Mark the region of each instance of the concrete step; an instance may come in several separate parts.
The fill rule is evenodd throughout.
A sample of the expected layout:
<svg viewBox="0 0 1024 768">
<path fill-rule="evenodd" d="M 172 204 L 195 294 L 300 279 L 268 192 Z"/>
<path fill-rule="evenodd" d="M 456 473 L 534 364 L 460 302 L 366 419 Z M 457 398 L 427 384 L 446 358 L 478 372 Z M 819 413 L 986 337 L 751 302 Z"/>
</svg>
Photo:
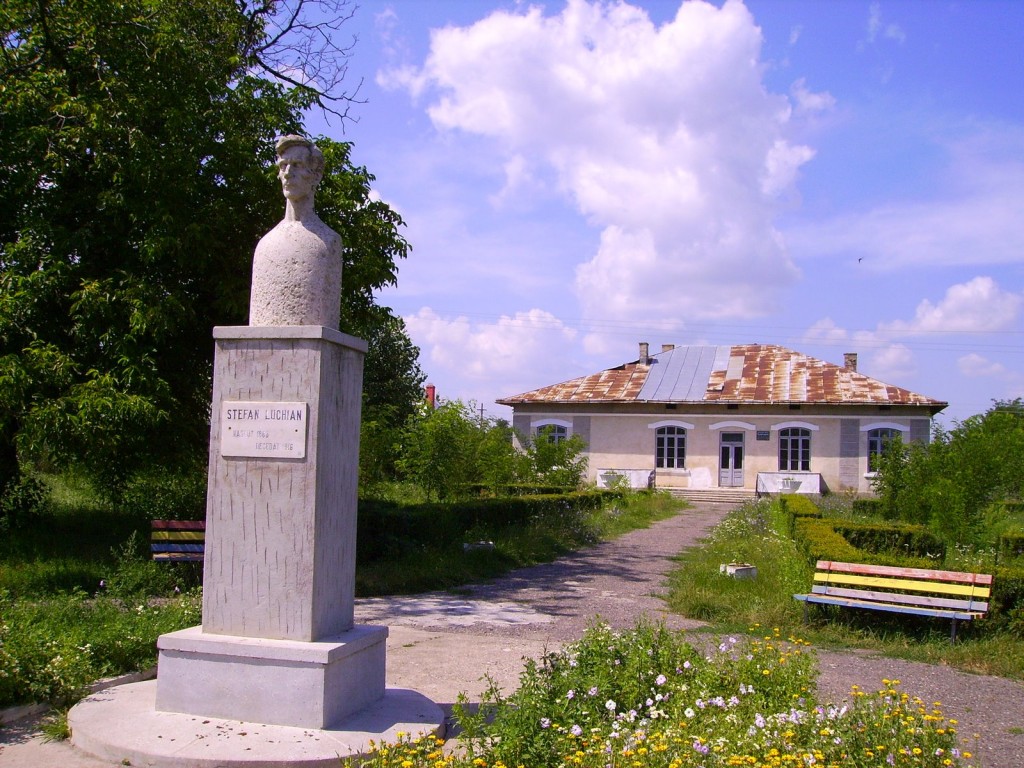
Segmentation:
<svg viewBox="0 0 1024 768">
<path fill-rule="evenodd" d="M 738 488 L 685 489 L 681 488 L 662 488 L 674 496 L 696 502 L 717 503 L 726 503 L 738 505 L 757 499 L 754 490 Z"/>
</svg>

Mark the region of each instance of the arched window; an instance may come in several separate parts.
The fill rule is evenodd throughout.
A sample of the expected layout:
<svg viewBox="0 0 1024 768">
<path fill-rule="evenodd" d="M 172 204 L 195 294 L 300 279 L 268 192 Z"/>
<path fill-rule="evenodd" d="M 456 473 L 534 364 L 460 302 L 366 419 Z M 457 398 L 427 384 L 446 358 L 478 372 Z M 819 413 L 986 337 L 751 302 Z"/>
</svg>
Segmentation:
<svg viewBox="0 0 1024 768">
<path fill-rule="evenodd" d="M 810 471 L 810 458 L 811 430 L 804 428 L 791 427 L 779 430 L 779 471 Z"/>
<path fill-rule="evenodd" d="M 536 429 L 538 438 L 546 438 L 549 443 L 557 444 L 567 439 L 568 435 L 568 431 L 567 427 L 559 424 L 548 423 L 540 426 Z"/>
<path fill-rule="evenodd" d="M 902 437 L 901 430 L 893 428 L 876 428 L 868 431 L 868 471 L 873 472 L 877 471 L 877 464 L 880 458 L 885 455 L 891 441 Z"/>
<path fill-rule="evenodd" d="M 686 432 L 685 428 L 674 426 L 663 426 L 655 429 L 656 441 L 656 468 L 685 468 L 685 450 Z"/>
</svg>

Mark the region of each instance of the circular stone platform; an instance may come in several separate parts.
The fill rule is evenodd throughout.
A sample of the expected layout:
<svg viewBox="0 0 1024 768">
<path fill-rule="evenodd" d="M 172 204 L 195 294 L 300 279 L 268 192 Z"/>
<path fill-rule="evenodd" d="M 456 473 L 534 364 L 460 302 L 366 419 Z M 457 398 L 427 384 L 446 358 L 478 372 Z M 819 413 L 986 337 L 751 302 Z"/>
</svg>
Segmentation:
<svg viewBox="0 0 1024 768">
<path fill-rule="evenodd" d="M 307 766 L 338 765 L 339 759 L 369 752 L 370 742 L 397 741 L 398 733 L 443 735 L 445 718 L 441 707 L 420 693 L 406 689 L 388 689 L 381 700 L 329 729 L 310 729 L 250 723 L 191 715 L 155 711 L 156 681 L 148 681 L 111 688 L 87 697 L 68 713 L 73 746 L 115 764 L 169 768 L 256 766 L 263 768 L 303 768 Z"/>
</svg>

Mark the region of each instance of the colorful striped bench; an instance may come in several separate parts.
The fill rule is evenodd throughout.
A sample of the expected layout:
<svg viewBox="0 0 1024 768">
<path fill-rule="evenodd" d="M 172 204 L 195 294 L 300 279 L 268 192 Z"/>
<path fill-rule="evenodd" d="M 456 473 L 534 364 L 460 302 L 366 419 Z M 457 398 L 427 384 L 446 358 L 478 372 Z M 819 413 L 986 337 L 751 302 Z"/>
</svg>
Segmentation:
<svg viewBox="0 0 1024 768">
<path fill-rule="evenodd" d="M 823 560 L 817 562 L 811 594 L 794 594 L 795 599 L 803 601 L 805 623 L 809 603 L 825 604 L 951 619 L 952 623 L 951 642 L 955 642 L 957 622 L 983 618 L 988 610 L 993 576 L 984 574 L 850 563 Z"/>
<path fill-rule="evenodd" d="M 153 520 L 151 526 L 151 551 L 153 560 L 164 562 L 202 562 L 204 558 L 205 540 L 205 521 L 189 521 Z"/>
</svg>

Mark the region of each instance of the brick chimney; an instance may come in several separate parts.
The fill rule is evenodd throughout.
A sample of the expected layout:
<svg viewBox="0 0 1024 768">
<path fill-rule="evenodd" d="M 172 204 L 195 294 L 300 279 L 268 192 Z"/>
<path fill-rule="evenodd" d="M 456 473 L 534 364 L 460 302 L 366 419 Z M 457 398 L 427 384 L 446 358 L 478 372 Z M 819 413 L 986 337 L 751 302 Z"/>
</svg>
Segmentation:
<svg viewBox="0 0 1024 768">
<path fill-rule="evenodd" d="M 428 405 L 431 409 L 436 408 L 436 389 L 435 385 L 428 383 L 425 388 L 425 398 Z"/>
<path fill-rule="evenodd" d="M 639 354 L 638 365 L 650 365 L 649 342 L 639 342 Z"/>
<path fill-rule="evenodd" d="M 856 372 L 857 371 L 858 355 L 854 352 L 844 353 L 844 367 L 849 370 Z"/>
<path fill-rule="evenodd" d="M 675 345 L 670 343 L 662 343 L 662 352 L 669 352 L 675 349 Z"/>
</svg>

